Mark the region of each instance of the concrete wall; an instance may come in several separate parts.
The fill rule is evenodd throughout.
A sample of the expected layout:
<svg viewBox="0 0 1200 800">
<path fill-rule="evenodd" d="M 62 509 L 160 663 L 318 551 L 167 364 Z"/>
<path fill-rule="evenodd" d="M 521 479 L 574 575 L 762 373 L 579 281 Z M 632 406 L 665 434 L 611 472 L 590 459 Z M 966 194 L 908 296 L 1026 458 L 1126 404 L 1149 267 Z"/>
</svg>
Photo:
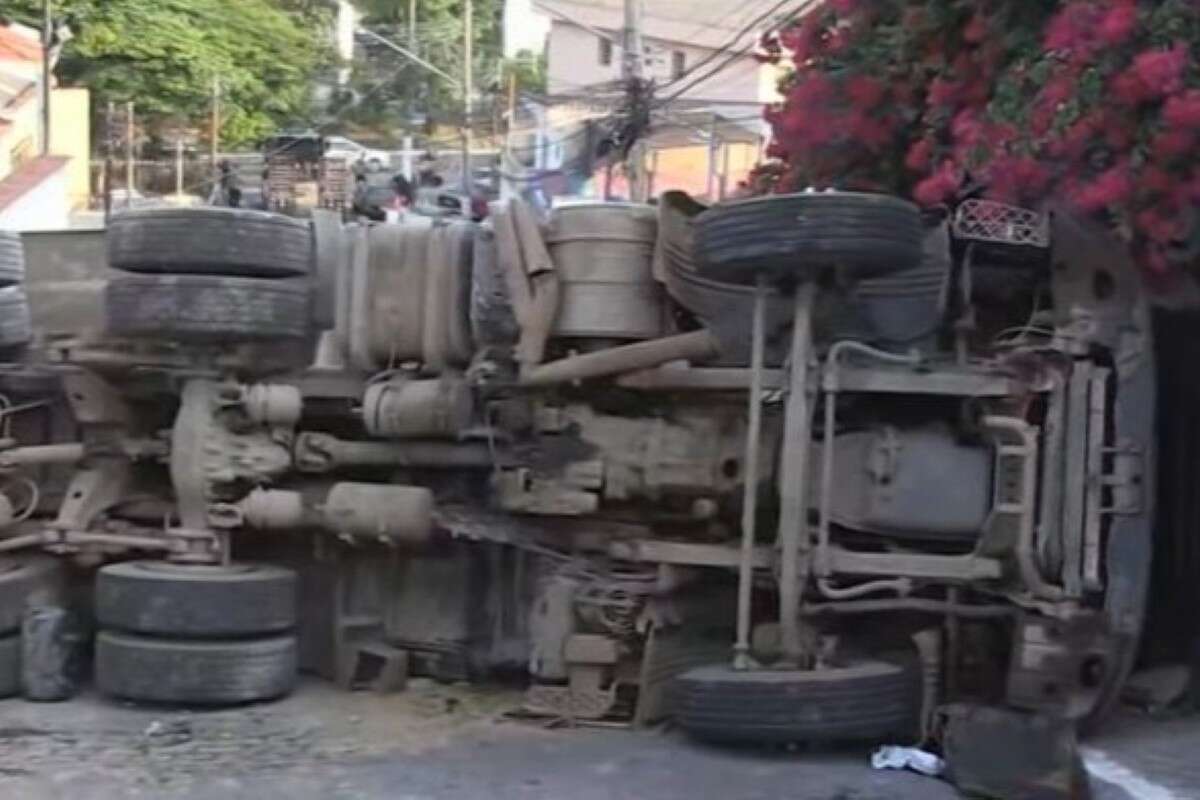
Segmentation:
<svg viewBox="0 0 1200 800">
<path fill-rule="evenodd" d="M 50 230 L 67 228 L 70 222 L 69 171 L 66 164 L 0 211 L 0 229 L 19 231 Z"/>
<path fill-rule="evenodd" d="M 650 163 L 653 170 L 653 193 L 657 195 L 670 190 L 681 190 L 701 198 L 707 195 L 709 166 L 708 161 L 709 147 L 705 145 L 672 147 L 656 150 L 650 155 Z M 758 145 L 745 143 L 730 143 L 722 146 L 716 155 L 717 179 L 714 184 L 714 195 L 719 191 L 721 171 L 728 165 L 728 173 L 725 180 L 727 194 L 731 194 L 736 190 L 738 182 L 744 180 L 758 160 Z"/>
<path fill-rule="evenodd" d="M 556 21 L 552 24 L 548 42 L 548 89 L 551 94 L 579 93 L 581 87 L 616 80 L 620 78 L 622 50 L 613 44 L 611 64 L 603 65 L 600 59 L 600 41 L 597 35 L 570 23 Z M 747 56 L 721 70 L 681 95 L 686 99 L 746 103 L 771 102 L 775 96 L 776 69 Z M 657 63 L 647 76 L 662 85 L 672 79 L 672 52 L 684 53 L 684 70 L 689 69 L 713 53 L 711 49 L 666 40 L 646 39 L 644 45 L 648 52 L 657 56 Z M 710 62 L 711 67 L 723 62 L 724 55 Z M 707 72 L 708 65 L 697 73 Z"/>
<path fill-rule="evenodd" d="M 50 154 L 72 159 L 67 167 L 68 177 L 68 197 L 72 209 L 86 208 L 89 202 L 90 190 L 90 149 L 91 137 L 90 92 L 85 88 L 55 88 L 52 93 L 51 103 L 52 129 Z"/>
</svg>

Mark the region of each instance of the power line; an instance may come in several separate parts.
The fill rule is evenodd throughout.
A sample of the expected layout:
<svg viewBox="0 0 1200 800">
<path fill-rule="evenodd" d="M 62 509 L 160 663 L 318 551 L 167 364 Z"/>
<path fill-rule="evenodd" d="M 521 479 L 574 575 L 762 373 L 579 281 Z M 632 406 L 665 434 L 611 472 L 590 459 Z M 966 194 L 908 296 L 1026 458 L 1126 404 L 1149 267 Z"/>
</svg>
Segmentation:
<svg viewBox="0 0 1200 800">
<path fill-rule="evenodd" d="M 744 25 L 747 19 L 760 7 L 770 0 L 756 0 L 749 6 L 749 10 L 737 7 L 717 20 L 707 21 L 680 39 L 683 42 L 690 42 L 702 33 L 715 28 L 724 28 L 723 23 L 734 16 L 738 17 L 737 22 L 727 30 L 740 30 L 740 26 Z"/>
<path fill-rule="evenodd" d="M 688 91 L 703 83 L 725 69 L 731 64 L 750 53 L 757 45 L 757 39 L 741 49 L 732 51 L 724 50 L 728 55 L 722 62 L 698 77 L 688 80 L 690 75 L 703 66 L 705 62 L 701 62 L 678 79 L 669 83 L 667 87 L 674 85 L 681 81 L 687 81 L 682 87 L 658 103 L 659 107 L 669 104 Z M 816 4 L 815 0 L 803 0 L 802 6 L 793 11 L 777 23 L 776 27 L 790 22 L 806 11 L 811 10 Z M 737 37 L 735 41 L 756 26 L 793 0 L 782 0 L 766 13 L 760 16 Z"/>
<path fill-rule="evenodd" d="M 732 57 L 726 58 L 719 69 L 710 71 L 700 80 L 689 83 L 685 89 L 674 94 L 670 99 L 674 99 L 687 90 L 694 87 L 726 67 L 734 61 L 750 53 L 759 44 L 756 37 L 749 44 L 737 50 L 733 50 L 737 43 L 794 0 L 780 0 L 769 9 L 744 26 L 723 45 L 661 88 L 666 89 L 689 80 L 695 74 L 722 56 L 732 53 Z M 817 4 L 817 0 L 802 0 L 801 6 L 788 15 L 785 21 L 789 21 Z"/>
</svg>

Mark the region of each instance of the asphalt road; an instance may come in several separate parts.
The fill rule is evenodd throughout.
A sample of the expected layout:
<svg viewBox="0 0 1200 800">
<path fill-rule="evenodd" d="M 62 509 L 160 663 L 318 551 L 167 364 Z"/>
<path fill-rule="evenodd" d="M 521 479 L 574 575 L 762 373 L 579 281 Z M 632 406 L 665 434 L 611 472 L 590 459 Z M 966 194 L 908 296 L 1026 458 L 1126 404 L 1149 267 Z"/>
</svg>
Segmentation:
<svg viewBox="0 0 1200 800">
<path fill-rule="evenodd" d="M 549 730 L 502 716 L 518 699 L 513 693 L 476 691 L 419 682 L 402 695 L 346 694 L 314 681 L 284 702 L 208 713 L 130 707 L 87 695 L 64 704 L 34 704 L 19 700 L 0 701 L 0 797 L 29 800 L 124 800 L 131 798 L 201 800 L 437 800 L 480 797 L 489 800 L 627 800 L 715 798 L 734 800 L 936 800 L 959 797 L 949 784 L 912 774 L 871 770 L 866 750 L 774 752 L 734 751 L 700 746 L 673 732 L 600 729 Z M 1125 720 L 1086 750 L 1096 800 L 1170 800 L 1200 796 L 1200 721 L 1192 719 L 1165 723 Z"/>
</svg>

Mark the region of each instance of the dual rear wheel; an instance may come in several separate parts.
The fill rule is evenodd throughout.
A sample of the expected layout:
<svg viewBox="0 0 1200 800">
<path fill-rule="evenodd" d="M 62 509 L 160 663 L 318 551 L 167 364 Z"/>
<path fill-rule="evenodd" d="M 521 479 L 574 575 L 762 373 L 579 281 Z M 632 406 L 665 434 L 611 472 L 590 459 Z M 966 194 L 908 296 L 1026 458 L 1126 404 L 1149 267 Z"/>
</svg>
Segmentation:
<svg viewBox="0 0 1200 800">
<path fill-rule="evenodd" d="M 294 688 L 297 673 L 296 576 L 290 569 L 266 565 L 195 566 L 146 561 L 134 561 L 104 566 L 97 576 L 95 597 L 98 626 L 95 674 L 98 688 L 107 695 L 140 702 L 203 705 L 227 705 L 274 699 L 286 695 Z"/>
</svg>

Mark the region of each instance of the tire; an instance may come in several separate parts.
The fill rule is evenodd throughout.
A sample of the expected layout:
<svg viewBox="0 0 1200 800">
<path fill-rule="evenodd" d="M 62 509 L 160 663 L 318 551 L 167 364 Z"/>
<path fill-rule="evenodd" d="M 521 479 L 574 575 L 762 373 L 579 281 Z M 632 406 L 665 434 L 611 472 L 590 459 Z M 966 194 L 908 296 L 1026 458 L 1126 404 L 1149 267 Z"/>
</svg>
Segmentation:
<svg viewBox="0 0 1200 800">
<path fill-rule="evenodd" d="M 25 610 L 32 606 L 61 604 L 66 592 L 65 574 L 61 562 L 49 556 L 32 556 L 19 558 L 0 558 L 0 636 L 20 630 Z"/>
<path fill-rule="evenodd" d="M 104 694 L 129 700 L 155 703 L 205 705 L 230 705 L 280 698 L 293 690 L 297 676 L 297 639 L 292 635 L 246 640 L 192 641 L 144 637 L 103 630 L 96 639 L 95 674 L 97 687 Z"/>
<path fill-rule="evenodd" d="M 204 207 L 194 208 L 140 210 L 116 215 L 109 223 L 107 239 L 109 266 L 131 272 L 161 274 L 195 274 L 271 278 L 306 276 L 310 273 L 314 258 L 312 233 L 308 223 L 284 216 L 248 209 Z"/>
<path fill-rule="evenodd" d="M 761 273 L 776 282 L 810 281 L 833 269 L 850 279 L 875 277 L 918 267 L 922 261 L 924 233 L 918 207 L 901 199 L 883 195 L 844 193 L 810 193 L 762 197 L 714 206 L 695 218 L 697 271 L 713 280 L 752 284 Z"/>
<path fill-rule="evenodd" d="M 309 333 L 311 288 L 307 282 L 298 282 L 196 275 L 176 276 L 128 276 L 110 280 L 106 289 L 107 331 L 118 336 L 163 338 L 184 341 L 210 342 L 226 340 L 303 339 Z"/>
<path fill-rule="evenodd" d="M 185 566 L 152 561 L 132 561 L 107 565 L 98 572 L 95 589 L 95 613 L 101 627 L 141 634 L 171 636 L 183 639 L 200 638 L 236 638 L 289 631 L 296 625 L 297 578 L 292 570 L 271 565 L 237 564 L 227 567 Z"/>
<path fill-rule="evenodd" d="M 0 348 L 24 345 L 32 339 L 32 324 L 30 308 L 25 290 L 22 286 L 15 285 L 0 288 Z"/>
<path fill-rule="evenodd" d="M 21 283 L 25 276 L 25 263 L 23 243 L 20 234 L 7 231 L 0 231 L 0 286 L 6 286 Z"/>
<path fill-rule="evenodd" d="M 6 698 L 18 694 L 21 690 L 21 638 L 18 633 L 0 638 L 0 698 Z"/>
<path fill-rule="evenodd" d="M 841 741 L 882 740 L 889 737 L 902 736 L 914 730 L 921 702 L 919 676 L 914 667 L 866 659 L 850 666 L 816 671 L 736 671 L 725 664 L 695 668 L 674 679 L 674 710 L 678 725 L 691 735 L 702 740 L 733 743 L 778 744 L 806 741 Z"/>
</svg>

